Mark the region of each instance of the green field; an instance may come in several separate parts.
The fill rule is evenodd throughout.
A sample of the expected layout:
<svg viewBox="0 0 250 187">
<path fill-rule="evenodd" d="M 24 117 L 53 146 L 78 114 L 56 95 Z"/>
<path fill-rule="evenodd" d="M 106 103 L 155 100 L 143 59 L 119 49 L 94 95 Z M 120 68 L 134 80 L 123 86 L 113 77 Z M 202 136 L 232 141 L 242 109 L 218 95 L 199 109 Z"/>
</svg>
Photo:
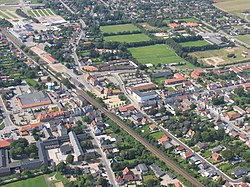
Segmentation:
<svg viewBox="0 0 250 187">
<path fill-rule="evenodd" d="M 246 35 L 242 35 L 235 37 L 240 40 L 241 40 L 241 41 L 246 43 L 250 45 L 250 34 Z"/>
<path fill-rule="evenodd" d="M 122 32 L 135 31 L 139 31 L 139 28 L 138 28 L 132 24 L 119 24 L 121 25 L 117 25 L 101 26 L 100 28 L 103 33 L 117 33 Z"/>
<path fill-rule="evenodd" d="M 143 47 L 131 48 L 129 50 L 136 59 L 142 64 L 155 64 L 153 65 L 162 64 L 167 64 L 180 62 L 184 62 L 185 60 L 176 55 L 176 53 L 171 48 L 166 45 L 162 44 L 158 44 L 156 45 L 147 46 Z"/>
<path fill-rule="evenodd" d="M 54 12 L 50 9 L 35 9 L 33 10 L 28 10 L 28 12 L 31 16 L 36 17 L 52 16 L 54 15 Z"/>
<path fill-rule="evenodd" d="M 245 18 L 244 14 L 241 13 L 246 10 L 250 11 L 250 1 L 248 0 L 227 0 L 225 1 L 220 2 L 213 4 L 217 7 L 222 10 L 234 15 L 238 16 L 242 18 Z"/>
<path fill-rule="evenodd" d="M 181 46 L 184 47 L 191 47 L 196 46 L 200 47 L 201 46 L 205 46 L 209 44 L 209 43 L 204 40 L 199 40 L 197 41 L 192 41 L 180 43 Z"/>
<path fill-rule="evenodd" d="M 184 18 L 182 19 L 178 19 L 179 21 L 190 22 L 200 22 L 196 19 L 192 18 Z"/>
<path fill-rule="evenodd" d="M 36 187 L 34 186 L 41 187 L 47 187 L 47 185 L 45 181 L 44 176 L 40 176 L 32 178 L 31 178 L 24 180 L 16 182 L 10 183 L 2 186 L 5 187 Z"/>
<path fill-rule="evenodd" d="M 0 0 L 0 4 L 9 3 L 19 3 L 19 0 Z"/>
<path fill-rule="evenodd" d="M 126 35 L 120 35 L 108 36 L 104 37 L 104 40 L 108 42 L 124 42 L 129 43 L 138 42 L 145 41 L 149 41 L 150 39 L 147 35 L 143 34 L 130 34 Z"/>
</svg>

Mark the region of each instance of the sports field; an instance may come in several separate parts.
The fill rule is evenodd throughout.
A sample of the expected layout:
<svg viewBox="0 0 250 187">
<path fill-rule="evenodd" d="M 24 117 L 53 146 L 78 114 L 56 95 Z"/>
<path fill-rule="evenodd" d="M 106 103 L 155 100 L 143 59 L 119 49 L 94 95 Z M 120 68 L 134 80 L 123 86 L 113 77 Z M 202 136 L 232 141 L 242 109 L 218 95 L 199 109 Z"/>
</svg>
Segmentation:
<svg viewBox="0 0 250 187">
<path fill-rule="evenodd" d="M 110 42 L 108 41 L 117 42 L 124 42 L 129 43 L 138 42 L 145 41 L 149 41 L 150 39 L 147 35 L 143 34 L 130 34 L 126 35 L 120 35 L 108 36 L 104 37 L 104 40 Z"/>
<path fill-rule="evenodd" d="M 129 50 L 136 59 L 142 64 L 155 64 L 153 65 L 162 64 L 168 64 L 172 63 L 185 62 L 185 60 L 176 55 L 176 54 L 171 48 L 166 45 L 162 44 L 156 44 L 158 45 L 144 46 L 146 47 L 129 48 Z"/>
<path fill-rule="evenodd" d="M 44 176 L 40 176 L 32 178 L 31 178 L 24 180 L 20 181 L 7 184 L 2 186 L 3 187 L 37 187 L 35 186 L 39 187 L 37 186 L 42 187 L 47 187 L 47 185 L 45 181 Z"/>
<path fill-rule="evenodd" d="M 250 45 L 250 34 L 246 35 L 242 35 L 235 37 L 240 40 L 241 40 L 241 41 L 246 43 Z"/>
<path fill-rule="evenodd" d="M 220 9 L 221 9 L 234 15 L 238 16 L 242 18 L 245 18 L 245 15 L 241 13 L 246 10 L 250 10 L 250 1 L 248 0 L 227 0 L 223 1 L 220 1 L 214 4 L 214 5 Z"/>
<path fill-rule="evenodd" d="M 33 10 L 29 10 L 28 12 L 31 16 L 35 17 L 39 17 L 52 16 L 56 14 L 50 9 L 35 9 Z"/>
<path fill-rule="evenodd" d="M 200 47 L 201 46 L 205 46 L 209 44 L 209 43 L 204 40 L 199 40 L 197 41 L 191 41 L 187 42 L 179 43 L 182 47 L 191 47 L 196 46 Z"/>
<path fill-rule="evenodd" d="M 135 31 L 139 31 L 139 28 L 138 28 L 132 24 L 119 24 L 121 25 L 117 25 L 101 26 L 100 28 L 103 33 L 117 33 L 122 32 Z"/>
</svg>

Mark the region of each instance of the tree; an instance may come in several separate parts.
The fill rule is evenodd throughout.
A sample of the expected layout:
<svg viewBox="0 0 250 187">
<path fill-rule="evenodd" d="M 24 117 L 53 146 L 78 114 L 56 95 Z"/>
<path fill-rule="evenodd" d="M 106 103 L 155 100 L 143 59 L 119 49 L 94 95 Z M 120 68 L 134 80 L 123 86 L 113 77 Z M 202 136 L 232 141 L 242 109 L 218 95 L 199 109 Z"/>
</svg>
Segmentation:
<svg viewBox="0 0 250 187">
<path fill-rule="evenodd" d="M 47 174 L 49 172 L 49 168 L 46 166 L 42 166 L 40 169 L 42 173 Z"/>
<path fill-rule="evenodd" d="M 65 173 L 66 169 L 66 164 L 64 162 L 60 162 L 56 167 L 56 170 L 61 172 L 64 173 Z"/>
<path fill-rule="evenodd" d="M 81 142 L 81 146 L 85 149 L 89 149 L 93 148 L 93 144 L 92 144 L 91 140 L 85 140 Z"/>
<path fill-rule="evenodd" d="M 234 153 L 230 150 L 226 149 L 228 150 L 223 151 L 222 153 L 222 157 L 227 160 L 230 160 L 234 157 Z"/>
<path fill-rule="evenodd" d="M 66 162 L 70 164 L 72 164 L 74 160 L 74 156 L 72 155 L 68 155 L 66 159 Z"/>
<path fill-rule="evenodd" d="M 108 182 L 105 178 L 101 177 L 100 177 L 98 181 L 98 184 L 104 186 L 102 187 L 107 187 L 108 186 Z"/>
</svg>

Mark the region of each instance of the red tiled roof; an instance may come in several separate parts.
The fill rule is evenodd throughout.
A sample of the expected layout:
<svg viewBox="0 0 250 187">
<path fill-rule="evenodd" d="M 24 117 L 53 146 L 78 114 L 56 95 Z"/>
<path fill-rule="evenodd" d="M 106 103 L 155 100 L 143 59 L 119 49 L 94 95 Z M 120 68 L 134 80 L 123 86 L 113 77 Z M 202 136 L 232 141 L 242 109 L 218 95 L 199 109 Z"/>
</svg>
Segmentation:
<svg viewBox="0 0 250 187">
<path fill-rule="evenodd" d="M 196 79 L 200 78 L 200 74 L 206 72 L 203 70 L 195 70 L 191 73 L 191 77 L 195 79 Z"/>
<path fill-rule="evenodd" d="M 7 139 L 9 140 L 0 140 L 0 148 L 4 148 L 10 146 L 10 145 L 12 141 L 13 140 Z"/>
<path fill-rule="evenodd" d="M 100 70 L 96 67 L 92 66 L 83 66 L 84 71 L 85 70 L 92 71 L 97 71 Z"/>
<path fill-rule="evenodd" d="M 169 141 L 169 137 L 165 135 L 163 135 L 163 137 L 158 140 L 159 144 L 161 144 L 167 141 Z"/>
</svg>

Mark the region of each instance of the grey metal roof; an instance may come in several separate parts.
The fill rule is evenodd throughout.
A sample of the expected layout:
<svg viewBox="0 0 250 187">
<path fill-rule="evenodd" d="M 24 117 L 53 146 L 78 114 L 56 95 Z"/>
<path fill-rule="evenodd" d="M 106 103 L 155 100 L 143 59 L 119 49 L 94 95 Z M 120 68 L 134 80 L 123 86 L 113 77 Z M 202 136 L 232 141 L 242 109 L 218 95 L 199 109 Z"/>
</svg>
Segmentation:
<svg viewBox="0 0 250 187">
<path fill-rule="evenodd" d="M 74 152 L 76 156 L 80 156 L 84 154 L 84 153 L 80 144 L 76 135 L 76 134 L 72 131 L 68 133 L 70 140 L 71 144 L 72 144 Z"/>
<path fill-rule="evenodd" d="M 41 91 L 39 92 L 35 92 L 22 95 L 18 97 L 20 100 L 22 104 L 22 105 L 26 105 L 40 102 L 51 101 L 47 94 L 45 92 Z"/>
</svg>

